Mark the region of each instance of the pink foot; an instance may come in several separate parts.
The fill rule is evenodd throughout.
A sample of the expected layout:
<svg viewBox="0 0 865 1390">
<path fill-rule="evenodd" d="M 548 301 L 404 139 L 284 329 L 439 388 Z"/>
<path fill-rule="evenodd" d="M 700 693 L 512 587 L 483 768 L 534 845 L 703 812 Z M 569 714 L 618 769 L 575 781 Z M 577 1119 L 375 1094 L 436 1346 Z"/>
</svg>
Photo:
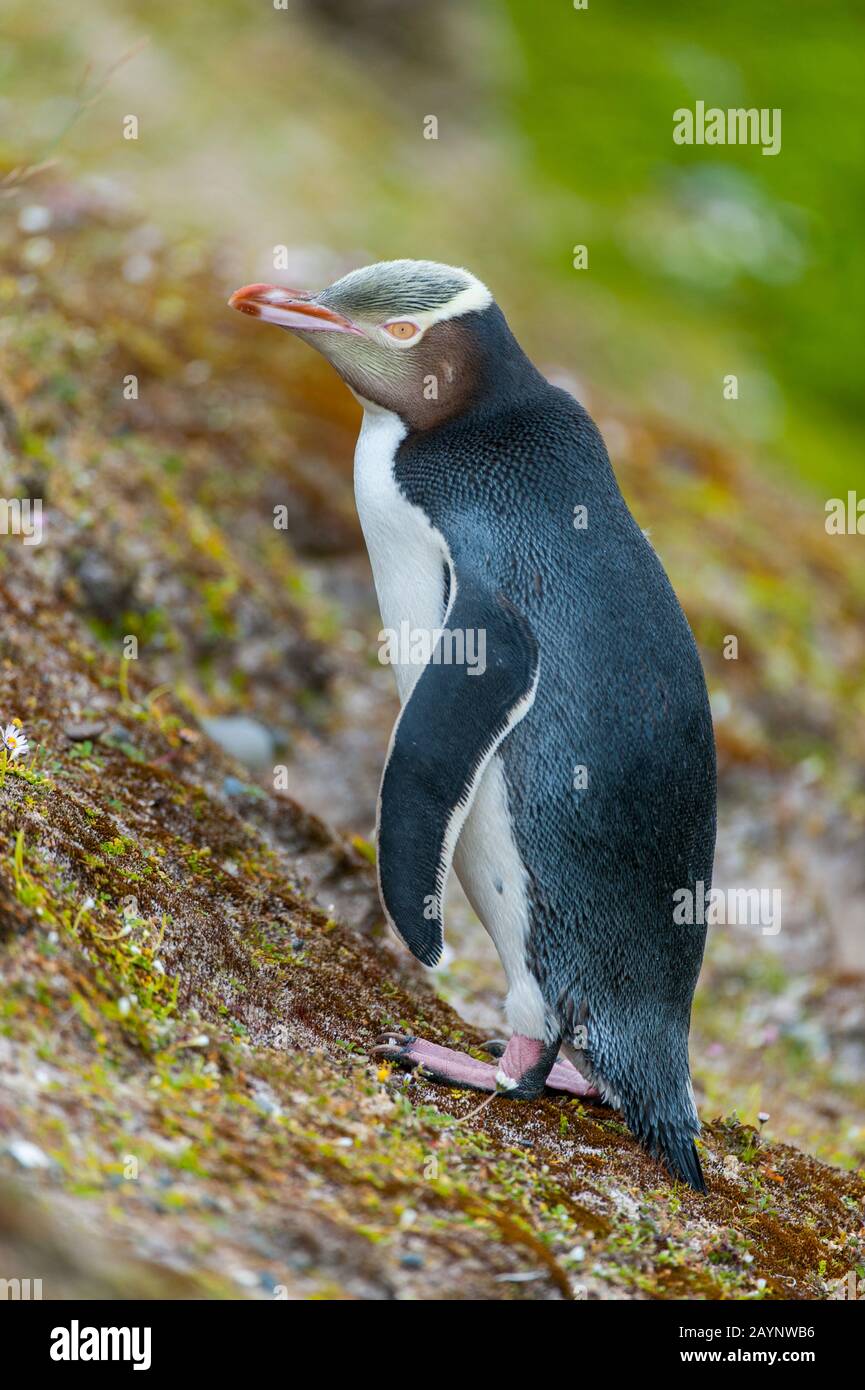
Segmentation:
<svg viewBox="0 0 865 1390">
<path fill-rule="evenodd" d="M 554 1049 L 548 1048 L 540 1041 L 515 1033 L 508 1042 L 499 1064 L 497 1079 L 501 1088 L 511 1092 L 520 1087 L 525 1087 L 527 1077 L 540 1078 L 546 1088 L 581 1096 L 597 1096 L 597 1090 L 586 1081 L 572 1063 L 566 1060 L 556 1061 L 549 1065 L 549 1055 L 556 1056 L 558 1044 Z"/>
<path fill-rule="evenodd" d="M 486 1092 L 498 1091 L 514 1099 L 532 1099 L 542 1094 L 545 1087 L 581 1097 L 598 1096 L 597 1090 L 587 1082 L 571 1063 L 555 1061 L 558 1045 L 546 1046 L 539 1041 L 515 1033 L 509 1041 L 496 1068 L 455 1050 L 396 1031 L 389 1031 L 378 1036 L 371 1054 L 410 1069 L 421 1067 L 430 1079 L 446 1084 Z"/>
<path fill-rule="evenodd" d="M 373 1056 L 392 1061 L 410 1070 L 421 1066 L 430 1079 L 464 1088 L 488 1092 L 496 1091 L 496 1069 L 492 1064 L 480 1062 L 464 1053 L 395 1031 L 390 1031 L 379 1035 L 372 1050 Z"/>
<path fill-rule="evenodd" d="M 530 1063 L 539 1059 L 543 1044 L 520 1035 L 514 1035 L 507 1043 L 503 1040 L 493 1038 L 481 1046 L 493 1056 L 501 1058 L 500 1065 L 509 1076 L 521 1076 Z M 564 1053 L 560 1053 L 545 1079 L 545 1088 L 588 1098 L 599 1097 L 600 1093 L 596 1087 L 587 1081 Z"/>
<path fill-rule="evenodd" d="M 599 1090 L 585 1079 L 576 1067 L 568 1059 L 556 1060 L 546 1080 L 545 1085 L 551 1089 L 568 1093 L 581 1097 L 592 1098 L 597 1098 L 600 1094 Z"/>
</svg>

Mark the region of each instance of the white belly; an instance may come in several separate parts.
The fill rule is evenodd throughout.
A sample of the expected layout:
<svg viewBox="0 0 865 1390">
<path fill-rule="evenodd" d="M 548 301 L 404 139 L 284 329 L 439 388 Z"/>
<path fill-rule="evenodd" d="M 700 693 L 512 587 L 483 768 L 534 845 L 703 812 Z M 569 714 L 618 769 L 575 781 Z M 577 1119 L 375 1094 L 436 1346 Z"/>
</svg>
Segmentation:
<svg viewBox="0 0 865 1390">
<path fill-rule="evenodd" d="M 407 429 L 394 413 L 367 406 L 356 448 L 354 482 L 358 512 L 371 563 L 383 626 L 397 634 L 406 623 L 410 631 L 431 633 L 442 625 L 444 610 L 444 576 L 449 554 L 444 539 L 420 508 L 408 501 L 396 484 L 393 473 L 394 455 Z M 393 667 L 401 703 L 405 704 L 424 665 L 399 660 Z"/>
<path fill-rule="evenodd" d="M 505 1005 L 508 1022 L 514 1031 L 535 1038 L 549 1038 L 554 1035 L 554 1025 L 548 1026 L 548 1014 L 539 986 L 526 964 L 526 947 L 530 926 L 530 912 L 527 873 L 511 829 L 507 787 L 501 756 L 496 754 L 484 772 L 458 842 L 454 857 L 454 868 L 469 901 L 494 942 L 508 980 L 508 992 Z"/>
</svg>

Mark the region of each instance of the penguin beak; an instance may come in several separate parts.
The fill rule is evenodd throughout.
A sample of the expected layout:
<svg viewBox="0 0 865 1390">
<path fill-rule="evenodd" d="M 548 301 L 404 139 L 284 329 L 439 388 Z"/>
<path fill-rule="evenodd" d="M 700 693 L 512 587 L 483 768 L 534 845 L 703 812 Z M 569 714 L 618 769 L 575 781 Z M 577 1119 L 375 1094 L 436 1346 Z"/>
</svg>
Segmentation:
<svg viewBox="0 0 865 1390">
<path fill-rule="evenodd" d="M 265 284 L 252 284 L 236 290 L 227 302 L 229 306 L 241 312 L 290 330 L 309 331 L 327 331 L 362 335 L 362 331 L 348 319 L 320 304 L 310 295 L 302 291 Z"/>
</svg>

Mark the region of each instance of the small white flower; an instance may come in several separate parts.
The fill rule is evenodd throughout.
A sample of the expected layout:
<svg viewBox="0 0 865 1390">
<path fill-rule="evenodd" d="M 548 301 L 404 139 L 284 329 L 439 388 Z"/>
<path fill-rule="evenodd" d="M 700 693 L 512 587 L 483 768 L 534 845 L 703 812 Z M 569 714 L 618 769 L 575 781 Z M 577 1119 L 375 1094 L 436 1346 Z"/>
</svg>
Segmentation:
<svg viewBox="0 0 865 1390">
<path fill-rule="evenodd" d="M 7 751 L 9 761 L 14 761 L 18 758 L 27 754 L 29 750 L 29 744 L 20 721 L 16 719 L 7 724 L 2 734 L 2 745 Z"/>
</svg>

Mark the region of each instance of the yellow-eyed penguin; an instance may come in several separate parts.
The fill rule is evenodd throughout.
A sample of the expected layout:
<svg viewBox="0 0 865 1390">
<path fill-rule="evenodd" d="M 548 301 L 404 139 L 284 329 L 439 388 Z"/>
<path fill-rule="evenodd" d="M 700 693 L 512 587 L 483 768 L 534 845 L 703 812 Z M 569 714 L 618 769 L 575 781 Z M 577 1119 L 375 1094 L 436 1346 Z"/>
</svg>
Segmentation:
<svg viewBox="0 0 865 1390">
<path fill-rule="evenodd" d="M 315 295 L 257 283 L 234 293 L 232 307 L 294 332 L 327 357 L 365 408 L 355 459 L 355 491 L 384 626 L 397 640 L 395 672 L 401 703 L 382 778 L 377 833 L 379 886 L 386 916 L 408 947 L 427 966 L 439 961 L 443 943 L 442 899 L 452 864 L 500 954 L 508 983 L 506 1011 L 513 1033 L 496 1067 L 420 1038 L 384 1034 L 375 1052 L 449 1083 L 531 1099 L 547 1088 L 600 1097 L 621 1109 L 633 1133 L 680 1178 L 705 1190 L 694 1138 L 699 1128 L 687 1057 L 690 1008 L 704 948 L 705 926 L 677 924 L 673 905 L 710 886 L 715 838 L 715 752 L 707 694 L 696 645 L 660 561 L 625 505 L 597 427 L 573 396 L 549 384 L 523 353 L 488 289 L 468 271 L 427 261 L 399 260 L 359 268 Z"/>
</svg>

